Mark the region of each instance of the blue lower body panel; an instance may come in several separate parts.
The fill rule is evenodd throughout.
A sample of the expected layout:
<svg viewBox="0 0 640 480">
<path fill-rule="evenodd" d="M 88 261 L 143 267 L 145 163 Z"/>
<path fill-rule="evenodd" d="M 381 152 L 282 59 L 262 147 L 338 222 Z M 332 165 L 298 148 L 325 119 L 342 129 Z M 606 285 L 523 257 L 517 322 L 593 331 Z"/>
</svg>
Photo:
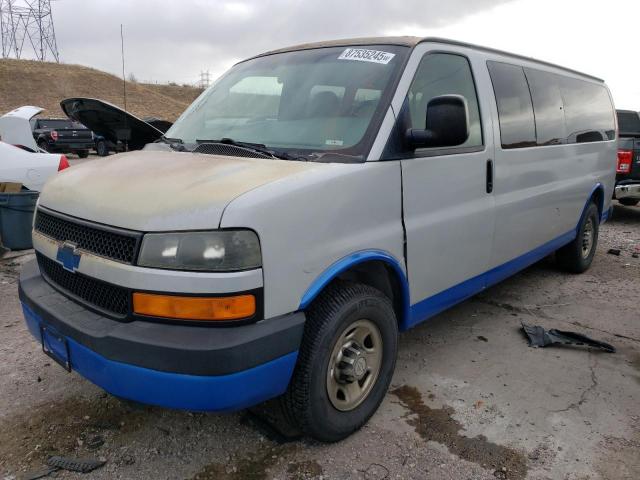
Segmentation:
<svg viewBox="0 0 640 480">
<path fill-rule="evenodd" d="M 67 360 L 73 370 L 113 395 L 151 405 L 194 411 L 232 411 L 247 408 L 284 393 L 288 386 L 297 358 L 297 352 L 292 352 L 268 362 L 246 370 L 226 375 L 214 376 L 202 376 L 164 372 L 132 365 L 107 359 L 70 338 L 66 337 L 66 349 L 54 346 L 54 340 L 47 339 L 51 344 L 46 347 L 59 355 L 66 350 Z M 41 342 L 42 327 L 48 328 L 37 314 L 23 303 L 23 310 L 27 326 L 34 337 Z"/>
<path fill-rule="evenodd" d="M 477 276 L 463 282 L 415 304 L 410 307 L 410 317 L 406 328 L 410 328 L 467 299 L 489 287 L 513 275 L 545 257 L 574 240 L 576 236 L 576 231 L 572 230 L 533 250 Z"/>
</svg>

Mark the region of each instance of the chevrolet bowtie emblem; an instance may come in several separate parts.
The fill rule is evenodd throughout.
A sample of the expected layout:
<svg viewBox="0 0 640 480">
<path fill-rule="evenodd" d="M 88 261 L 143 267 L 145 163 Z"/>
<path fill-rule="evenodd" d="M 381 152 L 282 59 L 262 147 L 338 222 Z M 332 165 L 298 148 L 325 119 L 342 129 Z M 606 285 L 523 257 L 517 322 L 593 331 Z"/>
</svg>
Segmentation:
<svg viewBox="0 0 640 480">
<path fill-rule="evenodd" d="M 72 273 L 76 271 L 80 263 L 81 255 L 78 250 L 76 245 L 70 242 L 64 242 L 59 246 L 56 258 L 57 261 L 62 264 L 63 268 L 68 271 L 72 272 Z"/>
</svg>

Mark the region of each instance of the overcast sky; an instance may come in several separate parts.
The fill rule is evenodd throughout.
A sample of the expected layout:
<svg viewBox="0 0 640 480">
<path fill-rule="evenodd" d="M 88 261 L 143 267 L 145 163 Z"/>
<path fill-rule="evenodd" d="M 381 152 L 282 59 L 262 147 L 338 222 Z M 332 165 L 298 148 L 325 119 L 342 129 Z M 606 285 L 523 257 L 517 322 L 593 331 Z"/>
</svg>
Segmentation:
<svg viewBox="0 0 640 480">
<path fill-rule="evenodd" d="M 635 47 L 640 43 L 637 22 L 640 17 L 640 3 L 636 0 L 467 0 L 325 0 L 319 1 L 301 0 L 57 0 L 52 5 L 61 60 L 68 63 L 77 63 L 120 74 L 120 23 L 124 24 L 127 75 L 132 73 L 140 80 L 196 84 L 202 71 L 209 70 L 213 80 L 237 61 L 260 52 L 292 44 L 325 39 L 377 35 L 399 35 L 442 36 L 507 50 L 553 62 L 604 78 L 611 88 L 617 107 L 640 110 L 640 83 L 636 75 Z"/>
</svg>

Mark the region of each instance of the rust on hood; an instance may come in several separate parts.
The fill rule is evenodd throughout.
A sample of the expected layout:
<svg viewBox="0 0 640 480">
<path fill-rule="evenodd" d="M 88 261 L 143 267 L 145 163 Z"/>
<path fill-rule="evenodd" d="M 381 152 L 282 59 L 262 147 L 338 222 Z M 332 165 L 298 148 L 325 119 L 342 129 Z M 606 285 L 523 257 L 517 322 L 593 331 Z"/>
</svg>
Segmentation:
<svg viewBox="0 0 640 480">
<path fill-rule="evenodd" d="M 242 194 L 265 184 L 312 169 L 328 167 L 322 164 L 292 161 L 243 158 L 176 152 L 136 151 L 89 162 L 67 169 L 45 185 L 40 197 L 40 205 L 75 217 L 128 229 L 146 231 L 191 230 L 218 228 L 224 209 L 230 201 Z"/>
</svg>

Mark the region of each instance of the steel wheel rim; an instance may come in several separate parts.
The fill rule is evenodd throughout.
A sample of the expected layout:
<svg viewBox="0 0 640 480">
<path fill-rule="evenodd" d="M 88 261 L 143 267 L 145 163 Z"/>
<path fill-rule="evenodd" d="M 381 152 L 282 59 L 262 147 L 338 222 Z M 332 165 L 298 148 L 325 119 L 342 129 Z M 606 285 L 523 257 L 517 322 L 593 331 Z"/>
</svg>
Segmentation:
<svg viewBox="0 0 640 480">
<path fill-rule="evenodd" d="M 595 231 L 593 219 L 589 218 L 583 230 L 581 252 L 584 259 L 588 258 L 591 252 L 593 245 L 594 241 L 594 237 Z"/>
<path fill-rule="evenodd" d="M 383 347 L 382 336 L 378 327 L 368 319 L 361 319 L 349 325 L 340 335 L 334 345 L 329 360 L 326 383 L 328 397 L 334 407 L 340 411 L 351 411 L 360 405 L 368 396 L 376 382 L 382 365 Z"/>
</svg>

